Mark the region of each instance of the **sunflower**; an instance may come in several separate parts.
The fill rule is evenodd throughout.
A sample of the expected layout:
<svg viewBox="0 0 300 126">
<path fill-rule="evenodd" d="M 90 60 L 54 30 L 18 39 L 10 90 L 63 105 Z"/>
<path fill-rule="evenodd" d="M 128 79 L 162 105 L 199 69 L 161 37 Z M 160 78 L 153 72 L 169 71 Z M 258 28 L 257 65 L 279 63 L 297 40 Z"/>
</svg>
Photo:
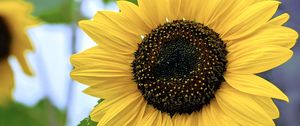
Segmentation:
<svg viewBox="0 0 300 126">
<path fill-rule="evenodd" d="M 117 1 L 120 12 L 101 11 L 96 14 L 92 20 L 81 21 L 78 25 L 99 45 L 80 53 L 72 56 L 71 61 L 75 68 L 71 74 L 72 78 L 90 87 L 83 91 L 92 96 L 104 99 L 90 114 L 92 120 L 98 122 L 98 126 L 212 126 L 251 126 L 255 125 L 264 126 L 275 125 L 273 119 L 279 118 L 279 111 L 271 98 L 289 101 L 288 97 L 279 89 L 268 81 L 256 75 L 285 63 L 294 53 L 289 49 L 294 46 L 298 35 L 295 31 L 282 25 L 290 18 L 286 13 L 272 19 L 281 2 L 276 1 L 252 0 L 138 0 L 138 6 L 126 1 Z"/>
<path fill-rule="evenodd" d="M 20 1 L 8 1 L 2 0 L 0 3 L 0 75 L 0 104 L 3 104 L 11 99 L 12 92 L 14 85 L 14 81 L 13 72 L 8 62 L 9 56 L 15 56 L 19 62 L 23 70 L 28 76 L 33 74 L 31 70 L 26 61 L 24 51 L 30 51 L 33 49 L 29 39 L 26 32 L 26 28 L 29 26 L 35 25 L 39 22 L 28 14 L 31 14 L 32 6 L 26 2 Z"/>
</svg>

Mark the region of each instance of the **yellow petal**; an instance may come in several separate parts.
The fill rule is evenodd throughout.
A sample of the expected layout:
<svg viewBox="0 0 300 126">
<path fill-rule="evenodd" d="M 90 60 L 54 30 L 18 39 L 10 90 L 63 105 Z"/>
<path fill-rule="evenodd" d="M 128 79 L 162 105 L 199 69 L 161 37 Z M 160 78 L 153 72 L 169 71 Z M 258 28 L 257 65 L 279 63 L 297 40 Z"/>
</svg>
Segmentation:
<svg viewBox="0 0 300 126">
<path fill-rule="evenodd" d="M 108 11 L 99 11 L 94 17 L 93 23 L 95 23 L 98 27 L 99 30 L 102 30 L 106 32 L 104 33 L 97 33 L 99 34 L 110 35 L 113 37 L 117 38 L 125 44 L 122 45 L 124 45 L 135 48 L 137 47 L 137 43 L 141 42 L 141 40 L 140 33 L 136 32 L 136 28 L 134 26 L 133 28 L 132 22 L 130 22 L 124 17 L 119 13 Z"/>
<path fill-rule="evenodd" d="M 240 91 L 250 94 L 262 96 L 275 98 L 287 101 L 288 102 L 289 100 L 287 96 L 279 89 L 271 83 L 264 79 L 255 75 L 248 74 L 250 75 L 245 74 L 241 75 L 242 74 L 236 74 L 227 73 L 224 77 L 227 83 L 234 88 Z"/>
<path fill-rule="evenodd" d="M 205 6 L 205 2 L 207 1 L 191 0 L 181 0 L 177 2 L 176 5 L 179 3 L 180 5 L 178 13 L 178 16 L 174 19 L 181 19 L 179 20 L 183 19 L 192 20 L 198 19 L 196 17 L 201 13 L 202 15 L 200 8 L 206 7 Z M 170 6 L 173 6 L 174 2 L 173 4 L 172 2 Z M 175 0 L 171 0 L 169 1 L 173 1 Z"/>
<path fill-rule="evenodd" d="M 76 80 L 82 83 L 89 85 L 94 85 L 98 83 L 112 83 L 116 81 L 122 81 L 126 83 L 133 82 L 131 81 L 132 77 L 131 68 L 132 57 L 129 56 L 112 53 L 102 48 L 98 47 L 95 47 L 79 54 L 76 54 L 71 57 L 71 62 L 75 67 L 75 68 L 71 73 L 71 77 Z"/>
<path fill-rule="evenodd" d="M 94 111 L 90 112 L 94 114 L 90 114 L 91 120 L 95 122 L 99 122 L 105 114 L 105 110 L 99 110 L 95 111 L 97 110 L 95 109 L 92 110 Z"/>
<path fill-rule="evenodd" d="M 151 26 L 151 29 L 153 29 L 157 27 L 159 24 L 160 26 L 160 20 L 158 16 L 159 16 L 158 13 L 159 15 L 158 9 L 158 5 L 159 5 L 156 0 L 138 0 L 138 4 L 141 11 L 144 12 L 145 15 L 150 22 Z"/>
<path fill-rule="evenodd" d="M 30 51 L 34 50 L 33 46 L 31 42 L 31 40 L 27 32 L 25 31 L 31 26 L 27 26 L 24 24 L 25 25 L 18 24 L 14 24 L 10 26 L 10 30 L 12 30 L 11 33 L 12 31 L 12 36 L 14 36 L 14 38 L 12 44 L 12 53 L 14 54 L 19 52 L 21 54 L 20 52 L 22 51 L 22 52 L 26 51 Z M 22 19 L 13 19 L 16 20 L 26 20 L 21 18 Z M 23 31 L 20 31 L 20 28 L 23 28 Z M 19 48 L 16 48 L 17 47 Z M 20 50 L 17 50 L 18 49 Z"/>
<path fill-rule="evenodd" d="M 198 112 L 194 112 L 190 114 L 176 114 L 172 117 L 174 126 L 201 126 L 197 123 L 194 122 L 198 122 L 199 116 Z"/>
<path fill-rule="evenodd" d="M 223 84 L 216 94 L 216 99 L 218 104 L 223 112 L 234 120 L 240 124 L 247 126 L 259 125 L 270 126 L 275 126 L 275 125 L 272 119 L 263 109 L 260 105 L 256 103 L 256 101 L 246 94 L 238 91 L 232 88 L 225 83 L 223 83 Z"/>
<path fill-rule="evenodd" d="M 214 15 L 214 13 L 220 2 L 220 0 L 210 0 L 208 1 L 201 1 L 201 3 L 199 4 L 201 7 L 199 11 L 201 13 L 198 13 L 198 19 L 200 19 L 200 22 L 206 25 L 209 25 L 212 20 L 212 19 Z"/>
<path fill-rule="evenodd" d="M 108 124 L 112 124 L 117 121 L 122 121 L 122 123 L 126 123 L 125 122 L 129 123 L 133 120 L 132 116 L 136 116 L 138 112 L 140 109 L 140 105 L 141 105 L 143 101 L 142 100 L 141 101 L 142 97 L 139 93 L 132 93 L 116 102 L 112 104 L 105 114 L 101 119 L 98 124 L 98 126 L 104 126 Z"/>
<path fill-rule="evenodd" d="M 16 58 L 20 64 L 22 69 L 24 73 L 30 76 L 33 76 L 34 74 L 32 71 L 32 70 L 26 59 L 26 58 L 25 54 L 21 53 L 22 54 L 15 54 Z"/>
<path fill-rule="evenodd" d="M 274 119 L 275 119 L 279 118 L 280 114 L 278 109 L 277 107 L 271 98 L 265 97 L 258 97 L 254 96 L 252 97 L 266 112 L 266 113 Z"/>
<path fill-rule="evenodd" d="M 72 75 L 76 75 L 91 76 L 95 75 L 95 77 L 99 76 L 100 77 L 112 77 L 125 76 L 129 76 L 131 75 L 131 71 L 130 66 L 122 65 L 115 63 L 108 64 L 106 63 L 100 63 L 96 64 L 92 64 L 89 66 L 83 66 L 76 68 L 73 70 L 74 74 Z M 121 66 L 116 66 L 116 65 L 120 65 Z"/>
<path fill-rule="evenodd" d="M 159 22 L 159 24 L 164 24 L 167 20 L 165 19 L 171 19 L 170 10 L 170 6 L 171 6 L 169 2 L 169 0 L 147 0 L 149 1 L 156 6 L 157 10 L 158 11 L 153 11 L 153 13 L 156 12 L 155 16 L 156 15 L 155 19 L 156 18 L 157 18 Z"/>
<path fill-rule="evenodd" d="M 134 43 L 134 40 L 136 40 L 136 38 L 129 38 L 134 36 L 137 37 L 142 33 L 137 29 L 136 30 L 135 25 L 130 20 L 125 17 L 123 13 L 116 12 L 110 11 L 100 11 L 96 13 L 97 14 L 93 17 L 93 21 L 103 27 L 99 27 L 102 29 L 113 31 L 111 32 L 121 33 L 126 34 L 121 36 L 129 36 L 125 38 L 129 40 L 131 39 Z M 134 27 L 135 29 L 133 29 Z M 106 32 L 105 34 L 107 34 Z"/>
<path fill-rule="evenodd" d="M 186 126 L 186 122 L 188 117 L 186 117 L 190 115 L 186 114 L 176 114 L 172 117 L 174 125 L 175 126 Z"/>
<path fill-rule="evenodd" d="M 98 122 L 102 119 L 109 109 L 113 108 L 113 104 L 114 105 L 123 99 L 123 100 L 130 97 L 137 96 L 139 97 L 140 96 L 139 92 L 131 93 L 132 92 L 127 92 L 118 96 L 113 98 L 113 97 L 108 98 L 103 100 L 101 103 L 96 106 L 90 114 L 92 120 L 96 122 Z M 140 112 L 134 111 L 139 114 L 144 113 L 145 105 L 146 105 L 143 99 L 137 100 L 141 102 L 142 102 L 140 106 L 136 106 L 136 107 L 140 107 Z"/>
<path fill-rule="evenodd" d="M 140 106 L 140 110 L 137 117 L 136 117 L 134 122 L 133 125 L 134 126 L 136 126 L 143 118 L 145 114 L 147 106 L 148 105 L 146 101 L 144 100 L 140 100 L 143 101 L 142 105 Z"/>
<path fill-rule="evenodd" d="M 263 2 L 259 2 L 252 5 L 243 11 L 243 13 L 230 22 L 232 23 L 225 27 L 229 30 L 221 34 L 222 39 L 226 41 L 228 41 L 240 38 L 249 34 L 253 32 L 258 28 L 264 24 L 269 20 L 270 20 L 275 13 L 280 3 L 281 2 L 275 1 L 261 1 Z"/>
<path fill-rule="evenodd" d="M 137 123 L 137 126 L 155 126 L 156 122 L 155 122 L 157 117 L 159 113 L 159 111 L 150 106 L 149 105 L 146 109 L 144 117 Z"/>
<path fill-rule="evenodd" d="M 208 25 L 218 33 L 220 34 L 224 34 L 227 31 L 233 27 L 227 27 L 231 25 L 232 25 L 232 21 L 236 19 L 239 16 L 250 6 L 255 3 L 257 2 L 253 0 L 227 0 L 222 2 L 221 2 L 219 7 L 217 7 L 214 13 L 216 18 L 212 18 L 211 23 L 212 21 L 212 23 Z"/>
<path fill-rule="evenodd" d="M 103 48 L 99 46 L 95 46 L 97 47 L 93 47 L 85 51 L 78 54 L 75 54 L 71 56 L 71 60 L 70 58 L 72 64 L 75 68 L 85 66 L 89 66 L 92 64 L 97 64 L 99 63 L 104 64 L 102 63 L 109 64 L 116 64 L 116 66 L 131 66 L 131 64 L 133 60 L 133 55 L 124 55 L 113 53 L 110 52 Z"/>
<path fill-rule="evenodd" d="M 18 30 L 19 34 L 18 32 L 19 35 L 15 35 L 13 36 L 17 36 L 13 42 L 12 43 L 12 47 L 11 54 L 14 55 L 21 66 L 22 69 L 24 73 L 30 76 L 33 76 L 33 73 L 31 68 L 26 59 L 26 56 L 27 52 L 33 50 L 33 48 L 29 39 L 28 36 L 23 33 L 19 31 Z"/>
<path fill-rule="evenodd" d="M 170 4 L 170 8 L 171 20 L 182 19 L 182 17 L 179 17 L 180 10 L 181 8 L 181 4 L 182 0 L 169 0 Z"/>
<path fill-rule="evenodd" d="M 117 68 L 111 64 L 97 64 L 99 65 L 85 66 L 74 69 L 71 73 L 71 77 L 75 80 L 82 83 L 89 85 L 93 85 L 97 83 L 97 81 L 100 82 L 104 79 L 111 80 L 115 79 L 116 80 L 125 80 L 126 82 L 130 82 L 129 80 L 133 79 L 132 75 L 128 69 L 127 71 Z"/>
<path fill-rule="evenodd" d="M 187 122 L 189 125 L 190 126 L 199 126 L 198 123 L 195 123 L 199 121 L 198 120 L 199 116 L 198 116 L 197 112 L 194 112 L 188 116 Z"/>
<path fill-rule="evenodd" d="M 203 125 L 208 126 L 208 125 L 211 126 L 217 126 L 217 122 L 215 121 L 213 116 L 211 112 L 211 105 L 210 104 L 208 105 L 207 106 L 203 108 L 202 113 Z"/>
<path fill-rule="evenodd" d="M 211 126 L 239 126 L 238 124 L 227 115 L 223 112 L 217 103 L 216 99 L 212 99 L 210 102 L 209 106 L 208 104 L 204 109 L 203 107 L 203 112 L 206 112 L 204 113 L 203 113 L 203 117 L 206 116 L 208 116 L 205 118 L 210 118 L 210 121 L 207 121 L 206 123 Z"/>
<path fill-rule="evenodd" d="M 102 30 L 100 25 L 96 23 L 95 22 L 86 20 L 87 21 L 80 21 L 79 26 L 80 24 L 81 29 L 82 29 L 96 42 L 101 46 L 104 48 L 109 49 L 114 52 L 124 53 L 131 54 L 135 52 L 137 47 L 137 44 L 138 43 L 130 43 L 130 41 L 119 37 L 118 34 L 113 34 L 111 31 L 110 35 L 108 32 L 110 32 L 103 29 Z M 137 38 L 139 37 L 135 37 L 133 38 Z M 134 46 L 135 44 L 136 46 Z"/>
<path fill-rule="evenodd" d="M 169 114 L 165 113 L 162 113 L 163 119 L 162 126 L 173 126 L 173 123 L 171 118 Z"/>
<path fill-rule="evenodd" d="M 90 95 L 93 96 L 106 99 L 109 98 L 113 98 L 123 94 L 128 93 L 138 92 L 137 88 L 137 84 L 133 83 L 135 82 L 129 83 L 120 82 L 116 82 L 114 83 L 110 83 L 102 84 L 104 83 L 98 84 L 97 84 L 94 86 L 92 86 L 84 90 L 85 93 Z"/>
<path fill-rule="evenodd" d="M 286 48 L 277 46 L 252 46 L 248 48 L 245 48 L 237 49 L 237 51 L 230 51 L 229 49 L 229 53 L 227 56 L 228 64 L 227 68 L 227 72 L 234 73 L 244 74 L 259 73 L 269 70 L 282 64 L 292 57 L 293 53 L 292 51 Z"/>
<path fill-rule="evenodd" d="M 215 28 L 216 28 L 222 23 L 220 23 L 225 17 L 225 16 L 229 15 L 230 11 L 233 9 L 232 6 L 237 3 L 236 2 L 235 0 L 225 0 L 227 1 L 223 0 L 218 0 L 214 2 L 219 2 L 216 6 L 214 10 L 210 10 L 213 11 L 211 14 L 209 19 L 205 19 L 207 20 L 204 24 L 209 26 L 214 29 Z M 200 15 L 199 14 L 199 18 L 204 18 Z M 208 2 L 210 1 L 205 1 Z"/>
<path fill-rule="evenodd" d="M 281 15 L 274 18 L 269 21 L 268 24 L 278 25 L 282 25 L 288 21 L 290 17 L 289 14 L 285 13 L 283 14 L 281 14 Z"/>
<path fill-rule="evenodd" d="M 135 30 L 142 35 L 145 34 L 149 33 L 152 29 L 150 22 L 145 15 L 140 9 L 139 7 L 132 3 L 127 1 L 117 1 L 117 4 L 121 11 L 121 14 L 125 17 L 131 22 L 132 22 L 133 27 L 132 25 L 130 28 Z"/>
<path fill-rule="evenodd" d="M 196 123 L 194 122 L 198 122 L 198 120 L 199 116 L 197 115 L 199 115 L 198 112 L 192 112 L 194 113 L 184 115 L 185 117 L 185 119 L 184 126 L 199 126 L 198 123 Z"/>
<path fill-rule="evenodd" d="M 203 116 L 205 116 L 201 114 L 203 113 L 203 108 L 201 111 L 197 112 L 198 118 L 198 126 L 204 126 L 204 121 L 206 120 L 203 120 Z"/>
<path fill-rule="evenodd" d="M 153 126 L 162 126 L 163 122 L 163 119 L 161 111 L 158 111 L 157 118 L 156 116 L 155 122 Z"/>
<path fill-rule="evenodd" d="M 7 104 L 12 98 L 12 94 L 14 87 L 14 79 L 13 72 L 6 58 L 0 62 L 0 106 L 3 105 Z"/>
<path fill-rule="evenodd" d="M 114 117 L 110 120 L 112 121 L 107 122 L 105 126 L 107 125 L 110 126 L 129 126 L 133 125 L 138 121 L 135 119 L 140 118 L 138 117 L 143 115 L 140 115 L 140 111 L 143 111 L 146 101 L 142 100 L 142 97 L 140 97 L 141 99 L 136 101 L 135 102 L 135 103 L 130 105 L 123 110 Z M 114 109 L 115 106 L 111 106 L 111 109 Z M 123 103 L 119 103 L 122 104 L 123 106 Z M 118 106 L 117 103 L 116 106 Z"/>
<path fill-rule="evenodd" d="M 120 100 L 125 98 L 131 93 L 126 93 L 114 98 L 109 98 L 104 100 L 94 108 L 90 114 L 90 116 L 93 121 L 98 122 L 102 119 L 105 114 L 111 107 L 113 105 Z"/>
<path fill-rule="evenodd" d="M 298 37 L 298 33 L 294 30 L 287 27 L 276 25 L 266 24 L 268 25 L 265 25 L 256 30 L 255 33 L 253 33 L 246 37 L 240 40 L 235 40 L 227 43 L 228 49 L 228 50 L 233 52 L 237 51 L 242 48 L 246 48 L 252 46 L 257 46 L 257 47 L 261 46 L 265 46 L 269 45 L 286 47 L 288 48 L 292 48 L 295 44 Z"/>
</svg>

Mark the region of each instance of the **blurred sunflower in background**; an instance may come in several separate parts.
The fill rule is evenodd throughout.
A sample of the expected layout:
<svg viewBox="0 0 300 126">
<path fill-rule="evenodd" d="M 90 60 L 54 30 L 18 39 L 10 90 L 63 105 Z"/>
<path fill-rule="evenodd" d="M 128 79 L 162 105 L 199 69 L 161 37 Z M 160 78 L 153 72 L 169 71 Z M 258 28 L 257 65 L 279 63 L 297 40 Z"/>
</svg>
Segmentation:
<svg viewBox="0 0 300 126">
<path fill-rule="evenodd" d="M 279 111 L 271 98 L 289 101 L 288 97 L 279 89 L 271 83 L 255 74 L 269 70 L 282 64 L 292 57 L 293 53 L 290 49 L 294 46 L 298 35 L 295 31 L 282 25 L 289 19 L 289 14 L 283 14 L 272 19 L 281 2 L 276 1 L 246 0 L 138 0 L 138 6 L 126 1 L 117 1 L 121 12 L 100 11 L 92 20 L 80 21 L 80 27 L 99 45 L 80 53 L 72 56 L 71 61 L 75 68 L 71 74 L 72 78 L 89 86 L 84 92 L 90 95 L 104 99 L 90 114 L 92 120 L 98 122 L 99 126 L 109 125 L 121 126 L 125 125 L 162 126 L 219 126 L 223 125 L 232 126 L 275 125 L 273 119 L 279 118 Z"/>
<path fill-rule="evenodd" d="M 25 74 L 32 76 L 33 74 L 26 60 L 25 56 L 25 52 L 34 50 L 26 32 L 27 28 L 38 24 L 38 20 L 29 15 L 31 14 L 32 8 L 31 4 L 18 0 L 12 1 L 14 0 L 1 0 L 0 3 L 0 75 L 0 103 L 2 105 L 11 100 L 13 88 L 14 88 L 14 77 L 12 69 L 9 64 L 8 60 L 9 56 L 13 56 L 17 59 L 21 66 Z"/>
</svg>

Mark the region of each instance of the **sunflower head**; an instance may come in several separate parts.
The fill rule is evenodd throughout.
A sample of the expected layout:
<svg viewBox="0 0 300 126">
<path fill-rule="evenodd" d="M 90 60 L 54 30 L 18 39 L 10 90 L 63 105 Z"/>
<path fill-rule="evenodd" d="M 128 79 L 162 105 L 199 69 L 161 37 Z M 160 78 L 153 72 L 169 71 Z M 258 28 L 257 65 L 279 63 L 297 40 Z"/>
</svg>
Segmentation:
<svg viewBox="0 0 300 126">
<path fill-rule="evenodd" d="M 220 86 L 224 79 L 222 75 L 225 71 L 227 62 L 226 57 L 227 52 L 225 43 L 219 38 L 219 35 L 212 30 L 202 24 L 193 21 L 181 20 L 175 20 L 159 26 L 144 37 L 135 54 L 135 59 L 132 63 L 132 66 L 134 79 L 145 99 L 156 108 L 162 111 L 173 115 L 176 113 L 191 113 L 195 111 L 199 111 L 204 105 L 209 104 L 209 101 L 214 97 L 214 93 Z"/>
<path fill-rule="evenodd" d="M 203 126 L 215 126 L 226 125 L 230 126 L 241 125 L 275 125 L 272 119 L 279 118 L 279 112 L 272 98 L 288 101 L 288 97 L 274 85 L 256 74 L 269 70 L 282 64 L 292 57 L 293 52 L 289 49 L 294 46 L 298 35 L 295 31 L 282 25 L 289 19 L 288 13 L 272 18 L 281 2 L 271 0 L 267 1 L 261 0 L 144 0 L 138 0 L 138 6 L 126 1 L 117 1 L 120 12 L 101 11 L 97 13 L 93 20 L 81 21 L 79 25 L 98 45 L 81 53 L 72 56 L 71 61 L 75 68 L 71 74 L 72 78 L 89 86 L 84 92 L 105 100 L 95 108 L 90 115 L 92 119 L 101 125 L 127 125 L 132 126 L 137 125 L 156 126 Z"/>
<path fill-rule="evenodd" d="M 28 76 L 33 74 L 25 58 L 25 52 L 33 49 L 32 45 L 26 32 L 27 28 L 37 25 L 40 22 L 35 18 L 33 18 L 30 14 L 32 10 L 32 6 L 26 2 L 17 0 L 15 1 L 5 0 L 0 1 L 0 72 L 0 104 L 3 104 L 10 100 L 12 92 L 14 85 L 14 81 L 13 72 L 8 62 L 8 56 L 15 56 L 19 62 L 23 70 Z"/>
</svg>

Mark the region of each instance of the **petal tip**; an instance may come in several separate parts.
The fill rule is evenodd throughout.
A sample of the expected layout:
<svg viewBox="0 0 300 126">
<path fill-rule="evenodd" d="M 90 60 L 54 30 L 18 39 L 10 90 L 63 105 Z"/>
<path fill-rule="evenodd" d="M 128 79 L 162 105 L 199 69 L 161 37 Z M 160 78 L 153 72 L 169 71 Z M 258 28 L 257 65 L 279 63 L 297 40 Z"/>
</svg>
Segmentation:
<svg viewBox="0 0 300 126">
<path fill-rule="evenodd" d="M 90 24 L 89 23 L 92 21 L 88 20 L 82 20 L 78 22 L 78 26 L 83 29 L 85 29 L 86 26 Z"/>
</svg>

